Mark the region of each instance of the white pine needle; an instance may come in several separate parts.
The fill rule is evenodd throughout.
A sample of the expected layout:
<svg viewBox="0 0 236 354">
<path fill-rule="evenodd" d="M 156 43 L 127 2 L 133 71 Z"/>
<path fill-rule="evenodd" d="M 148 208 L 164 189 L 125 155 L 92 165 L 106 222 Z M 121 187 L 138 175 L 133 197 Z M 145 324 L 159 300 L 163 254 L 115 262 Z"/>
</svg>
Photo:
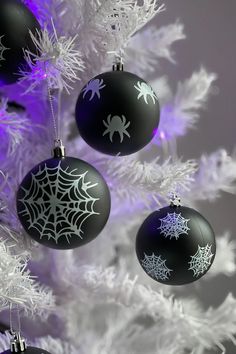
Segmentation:
<svg viewBox="0 0 236 354">
<path fill-rule="evenodd" d="M 158 58 L 164 58 L 168 60 L 173 63 L 175 63 L 174 56 L 174 52 L 172 48 L 173 44 L 180 40 L 186 39 L 184 32 L 184 26 L 178 20 L 176 23 L 161 27 L 162 28 L 157 28 L 154 26 L 150 26 L 140 32 L 137 32 L 131 39 L 127 47 L 125 55 L 125 66 L 132 71 L 135 69 L 135 71 L 138 75 L 143 76 L 147 75 L 147 73 L 155 71 L 158 65 Z M 160 94 L 156 91 L 158 95 L 158 99 Z"/>
<path fill-rule="evenodd" d="M 208 276 L 202 278 L 207 280 L 209 277 L 218 276 L 219 274 L 223 274 L 229 277 L 234 275 L 236 271 L 236 261 L 235 256 L 236 248 L 236 244 L 235 240 L 231 239 L 230 235 L 227 231 L 223 236 L 219 237 L 216 238 L 217 242 L 217 250 L 215 259 L 212 266 L 207 274 Z"/>
<path fill-rule="evenodd" d="M 23 76 L 20 81 L 29 85 L 25 92 L 26 94 L 34 91 L 36 87 L 46 80 L 47 80 L 48 84 L 51 89 L 57 89 L 61 90 L 65 89 L 68 94 L 72 88 L 72 84 L 77 80 L 79 80 L 78 72 L 84 70 L 84 65 L 80 51 L 76 49 L 75 43 L 77 36 L 67 38 L 63 36 L 58 38 L 54 25 L 53 27 L 54 31 L 51 35 L 46 28 L 40 32 L 38 31 L 36 37 L 31 33 L 32 40 L 38 50 L 38 54 L 34 54 L 28 50 L 25 51 L 25 57 L 30 70 L 21 70 L 21 75 Z"/>
<path fill-rule="evenodd" d="M 223 149 L 221 149 L 209 155 L 205 154 L 201 157 L 199 163 L 199 167 L 197 172 L 195 176 L 195 181 L 192 187 L 192 198 L 196 200 L 214 200 L 219 197 L 222 191 L 234 194 L 236 193 L 236 157 L 234 153 L 232 157 Z"/>
<path fill-rule="evenodd" d="M 27 264 L 27 259 L 25 255 L 11 254 L 11 248 L 13 247 L 14 252 L 14 246 L 7 246 L 6 242 L 2 240 L 0 242 L 0 309 L 2 310 L 8 308 L 10 304 L 17 305 L 26 312 L 34 315 L 37 314 L 45 315 L 46 311 L 52 310 L 54 301 L 51 291 L 45 287 L 41 286 L 35 281 L 35 277 L 31 276 L 29 272 L 26 268 Z"/>
<path fill-rule="evenodd" d="M 193 127 L 200 115 L 199 109 L 203 108 L 211 92 L 212 84 L 216 79 L 216 75 L 213 73 L 209 73 L 202 67 L 199 72 L 195 72 L 191 77 L 183 82 L 178 82 L 177 91 L 171 100 L 162 107 L 160 124 L 159 127 L 159 131 L 163 133 L 165 137 L 169 140 L 175 137 L 185 135 L 188 129 Z"/>
<path fill-rule="evenodd" d="M 7 146 L 7 151 L 6 153 L 7 157 L 12 156 L 15 152 L 17 148 L 24 140 L 24 134 L 30 131 L 31 127 L 29 120 L 24 113 L 22 114 L 18 114 L 15 112 L 8 112 L 8 100 L 3 98 L 0 102 L 0 130 L 2 134 L 1 136 L 3 137 L 2 146 Z"/>
</svg>

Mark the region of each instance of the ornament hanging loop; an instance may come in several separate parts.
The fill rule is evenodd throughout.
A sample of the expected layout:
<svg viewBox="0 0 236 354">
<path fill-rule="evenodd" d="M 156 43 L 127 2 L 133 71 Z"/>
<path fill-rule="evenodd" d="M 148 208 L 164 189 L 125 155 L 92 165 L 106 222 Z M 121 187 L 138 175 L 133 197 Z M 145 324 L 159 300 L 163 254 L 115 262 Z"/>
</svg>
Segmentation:
<svg viewBox="0 0 236 354">
<path fill-rule="evenodd" d="M 56 157 L 65 157 L 65 149 L 60 138 L 60 129 L 59 125 L 60 121 L 61 98 L 61 91 L 62 90 L 58 89 L 58 111 L 57 116 L 54 109 L 53 95 L 52 92 L 48 78 L 46 64 L 44 64 L 45 71 L 46 75 L 46 79 L 48 95 L 48 98 L 50 106 L 52 120 L 53 124 L 54 132 L 54 143 L 53 156 Z"/>
<path fill-rule="evenodd" d="M 112 69 L 114 71 L 123 71 L 124 69 L 123 51 L 122 49 L 121 49 L 118 51 L 109 51 L 108 54 L 112 54 L 114 55 L 114 59 Z"/>
<path fill-rule="evenodd" d="M 172 192 L 170 195 L 170 206 L 176 207 L 181 206 L 181 199 L 180 197 L 176 192 Z"/>
<path fill-rule="evenodd" d="M 66 155 L 65 151 L 65 147 L 64 147 L 62 142 L 61 139 L 55 139 L 54 142 L 53 157 L 56 158 L 64 158 Z"/>
<path fill-rule="evenodd" d="M 10 342 L 10 348 L 12 353 L 19 353 L 24 352 L 27 348 L 26 344 L 25 339 L 21 337 L 21 327 L 20 312 L 18 304 L 16 308 L 17 314 L 17 324 L 18 328 L 16 331 L 13 327 L 12 313 L 13 311 L 12 303 L 9 304 L 10 325 L 10 333 L 12 336 L 13 337 Z"/>
<path fill-rule="evenodd" d="M 122 71 L 124 70 L 124 66 L 122 58 L 118 59 L 117 60 L 113 65 L 113 71 Z"/>
<path fill-rule="evenodd" d="M 14 335 L 15 336 L 11 339 L 10 344 L 11 353 L 20 353 L 26 351 L 27 348 L 26 343 L 24 338 L 22 338 L 20 332 L 15 332 Z"/>
</svg>

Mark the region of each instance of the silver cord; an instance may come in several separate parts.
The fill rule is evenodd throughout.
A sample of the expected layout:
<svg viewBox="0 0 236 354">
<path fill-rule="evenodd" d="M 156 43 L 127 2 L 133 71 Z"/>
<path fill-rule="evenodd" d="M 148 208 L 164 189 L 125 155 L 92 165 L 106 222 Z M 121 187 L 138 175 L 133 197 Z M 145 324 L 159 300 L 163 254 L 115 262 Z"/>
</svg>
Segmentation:
<svg viewBox="0 0 236 354">
<path fill-rule="evenodd" d="M 60 146 L 60 142 L 61 140 L 59 136 L 59 117 L 56 118 L 55 109 L 54 111 L 53 97 L 49 82 L 47 72 L 46 64 L 44 62 L 44 67 L 46 75 L 47 93 L 48 91 L 48 99 L 50 107 L 52 120 L 53 124 L 54 134 L 55 145 L 59 144 Z M 61 106 L 61 103 L 60 104 Z"/>
<path fill-rule="evenodd" d="M 58 120 L 57 118 L 58 126 L 58 140 L 60 140 L 59 137 L 61 137 L 61 132 L 62 134 L 61 129 L 61 108 L 62 100 L 61 102 L 62 91 L 60 88 L 58 91 Z"/>
<path fill-rule="evenodd" d="M 51 114 L 53 122 L 54 133 L 55 135 L 55 140 L 57 141 L 61 140 L 59 138 L 59 133 L 58 122 L 56 118 L 53 102 L 53 98 L 49 84 L 48 79 L 47 77 L 47 84 L 48 98 L 50 106 Z"/>
<path fill-rule="evenodd" d="M 21 331 L 21 323 L 20 312 L 19 305 L 16 305 L 17 321 L 17 327 L 18 328 L 14 329 L 13 324 L 13 316 L 12 318 L 13 310 L 14 310 L 12 306 L 12 303 L 10 303 L 9 306 L 9 315 L 10 329 L 10 333 L 13 335 L 17 333 L 20 333 Z"/>
<path fill-rule="evenodd" d="M 10 303 L 9 306 L 9 315 L 10 329 L 10 333 L 13 334 L 13 330 L 12 317 L 12 303 Z"/>
</svg>

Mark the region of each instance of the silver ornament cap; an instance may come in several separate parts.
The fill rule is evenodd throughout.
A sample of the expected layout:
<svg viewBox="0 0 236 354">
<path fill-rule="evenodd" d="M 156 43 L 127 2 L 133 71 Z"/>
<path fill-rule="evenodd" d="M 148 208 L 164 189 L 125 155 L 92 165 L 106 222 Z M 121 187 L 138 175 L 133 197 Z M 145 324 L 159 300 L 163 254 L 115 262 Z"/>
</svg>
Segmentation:
<svg viewBox="0 0 236 354">
<path fill-rule="evenodd" d="M 26 351 L 27 348 L 26 343 L 24 338 L 22 338 L 20 332 L 16 332 L 18 333 L 14 333 L 14 335 L 10 342 L 10 349 L 12 353 L 20 353 Z"/>
<path fill-rule="evenodd" d="M 56 158 L 62 158 L 66 156 L 65 147 L 60 139 L 54 141 L 55 144 L 53 150 L 53 157 Z"/>
<path fill-rule="evenodd" d="M 176 193 L 171 193 L 170 198 L 170 206 L 174 206 L 176 207 L 181 206 L 181 200 L 180 196 Z"/>
<path fill-rule="evenodd" d="M 113 64 L 113 71 L 122 71 L 124 70 L 124 66 L 122 56 L 116 56 Z"/>
</svg>

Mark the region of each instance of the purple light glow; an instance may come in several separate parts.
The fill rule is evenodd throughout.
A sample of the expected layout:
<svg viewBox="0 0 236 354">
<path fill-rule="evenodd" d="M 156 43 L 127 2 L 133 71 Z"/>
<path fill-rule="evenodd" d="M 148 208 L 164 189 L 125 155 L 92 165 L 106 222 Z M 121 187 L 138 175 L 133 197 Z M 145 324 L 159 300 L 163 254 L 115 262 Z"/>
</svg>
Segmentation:
<svg viewBox="0 0 236 354">
<path fill-rule="evenodd" d="M 34 15 L 37 19 L 38 20 L 40 20 L 39 11 L 38 6 L 31 0 L 25 0 L 23 1 L 26 6 Z"/>
<path fill-rule="evenodd" d="M 166 136 L 164 131 L 161 131 L 160 133 L 160 137 L 162 140 L 166 140 Z"/>
<path fill-rule="evenodd" d="M 158 128 L 155 128 L 153 131 L 153 137 L 155 137 L 158 133 Z"/>
<path fill-rule="evenodd" d="M 176 110 L 176 107 L 171 105 L 172 104 L 167 104 L 161 108 L 161 117 L 159 126 L 155 136 L 155 139 L 153 139 L 153 143 L 158 145 L 164 143 L 162 142 L 168 141 L 172 139 L 176 136 L 180 136 L 184 134 L 185 132 L 184 121 L 179 115 L 178 110 Z"/>
</svg>

